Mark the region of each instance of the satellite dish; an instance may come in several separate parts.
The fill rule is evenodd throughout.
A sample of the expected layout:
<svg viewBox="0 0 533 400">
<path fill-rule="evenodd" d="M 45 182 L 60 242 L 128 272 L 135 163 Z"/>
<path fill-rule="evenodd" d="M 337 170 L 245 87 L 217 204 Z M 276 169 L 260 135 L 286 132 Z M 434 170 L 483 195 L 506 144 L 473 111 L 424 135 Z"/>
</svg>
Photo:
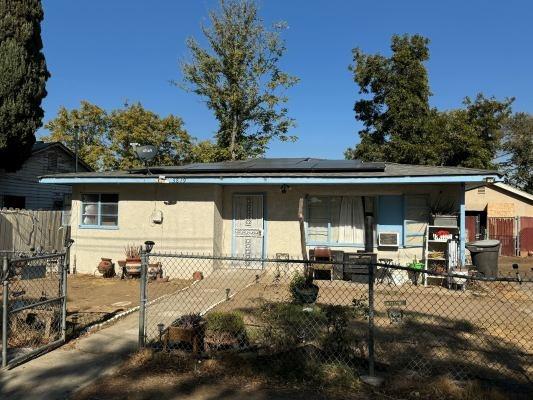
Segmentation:
<svg viewBox="0 0 533 400">
<path fill-rule="evenodd" d="M 135 147 L 135 151 L 140 160 L 146 165 L 150 162 L 156 157 L 157 153 L 157 149 L 155 146 L 149 145 L 146 145 L 142 146 L 137 146 Z"/>
</svg>

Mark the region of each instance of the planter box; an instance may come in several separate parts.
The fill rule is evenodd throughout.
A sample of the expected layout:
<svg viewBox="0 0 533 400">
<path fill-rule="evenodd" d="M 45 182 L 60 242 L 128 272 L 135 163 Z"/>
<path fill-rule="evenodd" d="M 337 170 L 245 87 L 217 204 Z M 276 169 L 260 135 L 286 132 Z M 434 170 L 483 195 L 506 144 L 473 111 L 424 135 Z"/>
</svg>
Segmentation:
<svg viewBox="0 0 533 400">
<path fill-rule="evenodd" d="M 205 322 L 199 326 L 194 328 L 186 328 L 174 326 L 169 326 L 163 334 L 162 339 L 163 347 L 166 351 L 169 347 L 169 343 L 176 343 L 181 344 L 185 343 L 191 346 L 193 353 L 198 353 L 202 350 L 204 341 L 205 333 Z"/>
</svg>

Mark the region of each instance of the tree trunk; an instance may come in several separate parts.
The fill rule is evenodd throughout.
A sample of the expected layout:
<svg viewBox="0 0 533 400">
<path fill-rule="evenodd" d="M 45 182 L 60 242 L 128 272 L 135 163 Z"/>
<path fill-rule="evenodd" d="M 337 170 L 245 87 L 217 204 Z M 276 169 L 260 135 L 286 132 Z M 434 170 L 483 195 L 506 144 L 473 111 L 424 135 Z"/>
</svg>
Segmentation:
<svg viewBox="0 0 533 400">
<path fill-rule="evenodd" d="M 235 151 L 235 146 L 237 131 L 237 117 L 238 116 L 234 115 L 233 120 L 232 132 L 231 133 L 230 147 L 231 161 L 235 160 L 236 156 Z"/>
</svg>

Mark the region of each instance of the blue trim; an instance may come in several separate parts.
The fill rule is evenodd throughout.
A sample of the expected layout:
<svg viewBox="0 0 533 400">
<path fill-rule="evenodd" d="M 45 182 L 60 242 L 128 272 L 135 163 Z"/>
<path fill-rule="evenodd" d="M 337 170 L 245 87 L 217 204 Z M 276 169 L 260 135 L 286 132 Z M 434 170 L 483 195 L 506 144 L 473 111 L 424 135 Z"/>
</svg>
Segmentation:
<svg viewBox="0 0 533 400">
<path fill-rule="evenodd" d="M 411 177 L 407 176 L 391 177 L 346 177 L 342 178 L 334 177 L 197 177 L 167 178 L 163 182 L 156 176 L 148 178 L 124 177 L 105 178 L 101 177 L 73 178 L 55 178 L 51 177 L 47 178 L 40 178 L 39 182 L 45 184 L 77 184 L 94 183 L 116 184 L 139 183 L 145 184 L 149 183 L 190 184 L 252 185 L 253 184 L 259 185 L 302 184 L 337 184 L 341 185 L 346 184 L 405 184 L 428 183 L 461 183 L 484 182 L 488 178 L 494 179 L 495 182 L 500 182 L 504 180 L 498 175 L 448 175 L 446 176 L 417 176 Z"/>
<path fill-rule="evenodd" d="M 86 192 L 82 192 L 80 195 L 80 214 L 79 228 L 84 229 L 100 229 L 115 230 L 119 229 L 118 223 L 118 219 L 119 215 L 118 212 L 120 197 L 118 193 Z M 102 214 L 101 209 L 102 203 L 101 198 L 102 194 L 116 195 L 118 200 L 117 201 L 117 215 L 116 213 L 117 221 L 117 225 L 102 225 Z M 92 225 L 83 224 L 83 209 L 84 203 L 82 199 L 84 195 L 98 195 L 98 212 L 97 216 L 98 220 L 98 224 L 90 224 Z M 106 216 L 114 216 L 116 215 L 106 214 Z"/>
<path fill-rule="evenodd" d="M 235 256 L 235 211 L 234 202 L 236 196 L 262 196 L 263 218 L 263 226 L 262 249 L 262 253 L 261 258 L 264 258 L 266 251 L 266 245 L 268 234 L 267 214 L 267 210 L 266 199 L 267 197 L 265 192 L 236 192 L 232 194 L 232 231 L 231 248 L 231 252 L 232 256 Z"/>
<path fill-rule="evenodd" d="M 404 228 L 405 220 L 404 216 L 405 212 L 404 207 L 404 195 L 379 195 L 377 203 L 378 203 L 377 228 L 377 234 L 384 232 L 397 232 L 400 240 L 398 248 L 403 248 L 405 243 L 405 232 Z M 377 245 L 379 248 L 379 241 Z"/>
<path fill-rule="evenodd" d="M 119 226 L 105 225 L 83 225 L 81 224 L 77 227 L 80 229 L 90 229 L 109 230 L 118 230 L 119 228 Z"/>
</svg>

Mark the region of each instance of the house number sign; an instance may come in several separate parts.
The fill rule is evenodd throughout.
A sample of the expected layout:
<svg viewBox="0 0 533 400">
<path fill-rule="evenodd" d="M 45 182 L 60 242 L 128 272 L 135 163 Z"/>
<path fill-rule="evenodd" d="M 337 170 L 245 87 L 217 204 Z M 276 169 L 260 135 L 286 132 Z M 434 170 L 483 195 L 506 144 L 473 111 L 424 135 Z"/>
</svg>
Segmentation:
<svg viewBox="0 0 533 400">
<path fill-rule="evenodd" d="M 240 228 L 236 228 L 235 231 L 235 236 L 240 237 L 247 237 L 258 238 L 262 237 L 262 233 L 261 229 L 254 229 Z"/>
</svg>

